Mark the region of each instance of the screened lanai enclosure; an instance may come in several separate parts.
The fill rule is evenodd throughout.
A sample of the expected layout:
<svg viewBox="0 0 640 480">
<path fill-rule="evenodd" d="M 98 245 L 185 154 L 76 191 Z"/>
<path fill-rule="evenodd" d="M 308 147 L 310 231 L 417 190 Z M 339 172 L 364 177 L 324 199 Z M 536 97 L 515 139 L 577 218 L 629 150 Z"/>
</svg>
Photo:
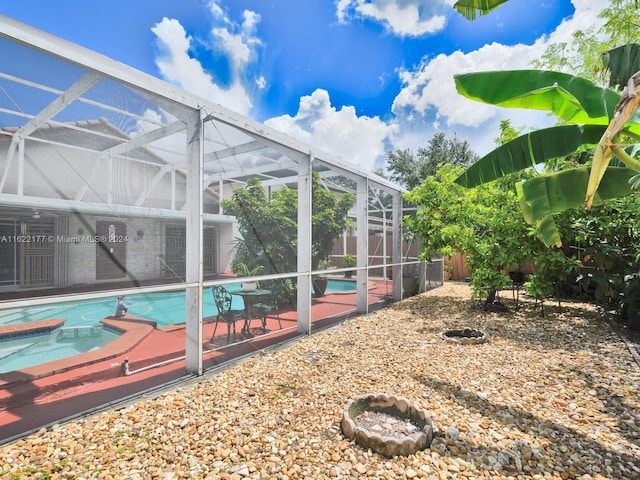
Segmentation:
<svg viewBox="0 0 640 480">
<path fill-rule="evenodd" d="M 113 60 L 9 18 L 0 15 L 0 383 L 6 392 L 19 382 L 37 382 L 81 366 L 93 366 L 96 380 L 126 379 L 130 383 L 166 368 L 193 375 L 234 358 L 298 336 L 403 297 L 402 273 L 413 271 L 421 289 L 442 283 L 442 265 L 416 263 L 415 243 L 403 241 L 401 190 L 391 182 L 243 116 Z M 287 226 L 286 244 L 290 251 L 289 263 L 274 262 L 242 280 L 231 272 L 239 243 L 251 241 L 242 237 L 238 217 L 225 212 L 223 201 L 250 184 L 263 191 L 267 202 L 284 190 L 295 197 L 296 213 Z M 346 229 L 336 239 L 327 264 L 315 265 L 313 220 L 323 206 L 314 204 L 313 186 L 329 191 L 338 199 L 349 193 L 353 198 Z M 229 291 L 229 305 L 214 302 L 214 286 Z M 324 295 L 313 282 L 318 276 L 330 279 Z M 357 263 L 345 269 L 341 260 L 349 252 Z M 250 250 L 269 256 L 266 245 L 248 245 Z M 2 406 L 19 405 L 19 396 L 14 393 Z M 256 290 L 242 288 L 248 280 L 258 280 Z M 116 313 L 118 301 L 126 307 Z M 83 382 L 92 381 L 90 370 Z"/>
</svg>

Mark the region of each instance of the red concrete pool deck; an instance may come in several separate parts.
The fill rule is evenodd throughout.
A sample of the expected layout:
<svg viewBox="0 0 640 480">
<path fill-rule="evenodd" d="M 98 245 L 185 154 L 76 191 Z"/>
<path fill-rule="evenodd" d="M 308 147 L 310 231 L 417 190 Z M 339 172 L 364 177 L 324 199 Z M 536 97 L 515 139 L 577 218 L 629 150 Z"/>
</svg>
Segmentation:
<svg viewBox="0 0 640 480">
<path fill-rule="evenodd" d="M 124 333 L 120 337 L 103 348 L 68 358 L 0 375 L 0 443 L 39 427 L 91 410 L 187 377 L 184 353 L 186 331 L 183 324 L 155 328 L 154 322 L 131 316 L 105 318 L 103 323 Z M 249 334 L 241 334 L 242 322 L 237 323 L 237 332 L 227 344 L 227 329 L 224 323 L 218 324 L 214 341 L 210 342 L 216 323 L 206 319 L 203 323 L 203 367 L 207 370 L 259 352 L 265 348 L 302 336 L 297 331 L 297 312 L 291 311 L 268 317 L 266 335 L 262 330 L 260 321 L 252 322 Z M 312 303 L 312 330 L 316 331 L 355 314 L 355 292 L 341 292 L 314 299 Z M 386 305 L 389 300 L 390 285 L 383 281 L 375 281 L 369 289 L 370 310 Z M 124 372 L 125 358 L 128 363 L 129 375 Z"/>
</svg>

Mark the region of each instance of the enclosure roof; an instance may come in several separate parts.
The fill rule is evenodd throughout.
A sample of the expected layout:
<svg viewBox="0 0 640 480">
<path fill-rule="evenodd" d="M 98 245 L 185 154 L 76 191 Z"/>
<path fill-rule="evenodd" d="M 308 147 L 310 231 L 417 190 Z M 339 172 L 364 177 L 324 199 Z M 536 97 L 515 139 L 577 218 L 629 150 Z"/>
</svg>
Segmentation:
<svg viewBox="0 0 640 480">
<path fill-rule="evenodd" d="M 133 161 L 156 162 L 159 166 L 168 165 L 177 170 L 185 169 L 186 120 L 197 118 L 204 119 L 204 159 L 205 187 L 215 188 L 229 182 L 242 184 L 250 177 L 258 177 L 267 185 L 296 184 L 298 163 L 312 158 L 314 169 L 324 177 L 345 176 L 352 179 L 366 178 L 369 184 L 388 192 L 401 191 L 400 187 L 373 173 L 321 151 L 267 126 L 105 56 L 0 14 L 0 55 L 3 59 L 0 68 L 0 142 L 11 142 L 8 152 L 8 165 L 20 140 L 43 141 L 73 149 L 89 151 L 101 156 L 112 155 Z"/>
</svg>

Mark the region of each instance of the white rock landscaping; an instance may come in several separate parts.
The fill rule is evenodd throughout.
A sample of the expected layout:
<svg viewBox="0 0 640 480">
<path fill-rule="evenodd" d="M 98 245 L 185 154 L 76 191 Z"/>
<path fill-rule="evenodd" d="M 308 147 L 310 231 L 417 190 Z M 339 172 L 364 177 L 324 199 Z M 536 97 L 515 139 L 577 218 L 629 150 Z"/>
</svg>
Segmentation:
<svg viewBox="0 0 640 480">
<path fill-rule="evenodd" d="M 542 318 L 532 303 L 522 300 L 518 312 L 486 313 L 472 302 L 468 284 L 448 282 L 443 287 L 412 297 L 387 309 L 356 318 L 336 328 L 314 334 L 285 349 L 265 353 L 214 376 L 154 398 L 143 398 L 124 408 L 69 422 L 0 447 L 0 478 L 148 479 L 326 479 L 337 478 L 404 479 L 622 479 L 640 478 L 640 369 L 626 345 L 601 311 L 582 303 L 563 303 L 562 308 L 549 304 Z M 394 392 L 429 412 L 435 436 L 428 448 L 409 455 L 387 458 L 344 437 L 339 424 L 346 401 L 371 392 Z M 464 346 L 442 341 L 438 332 L 465 324 L 490 334 L 490 342 Z"/>
</svg>

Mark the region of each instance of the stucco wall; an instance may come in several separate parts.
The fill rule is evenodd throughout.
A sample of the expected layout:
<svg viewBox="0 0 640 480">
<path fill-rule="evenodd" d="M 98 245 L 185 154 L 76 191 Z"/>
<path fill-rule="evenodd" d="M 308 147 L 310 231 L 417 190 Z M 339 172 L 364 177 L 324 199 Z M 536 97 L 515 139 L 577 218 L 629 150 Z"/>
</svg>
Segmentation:
<svg viewBox="0 0 640 480">
<path fill-rule="evenodd" d="M 164 237 L 163 224 L 157 220 L 149 219 L 137 219 L 127 226 L 126 239 L 126 263 L 128 274 L 123 279 L 147 280 L 160 278 L 162 271 L 161 255 L 164 251 Z M 68 280 L 69 285 L 92 283 L 96 282 L 96 248 L 99 248 L 94 240 L 96 220 L 109 220 L 108 217 L 81 217 L 75 216 L 70 218 L 69 225 L 69 238 L 76 240 L 69 243 L 68 248 L 69 267 Z M 136 232 L 140 232 L 144 235 L 141 240 L 137 238 Z M 114 218 L 115 222 L 123 219 Z"/>
</svg>

